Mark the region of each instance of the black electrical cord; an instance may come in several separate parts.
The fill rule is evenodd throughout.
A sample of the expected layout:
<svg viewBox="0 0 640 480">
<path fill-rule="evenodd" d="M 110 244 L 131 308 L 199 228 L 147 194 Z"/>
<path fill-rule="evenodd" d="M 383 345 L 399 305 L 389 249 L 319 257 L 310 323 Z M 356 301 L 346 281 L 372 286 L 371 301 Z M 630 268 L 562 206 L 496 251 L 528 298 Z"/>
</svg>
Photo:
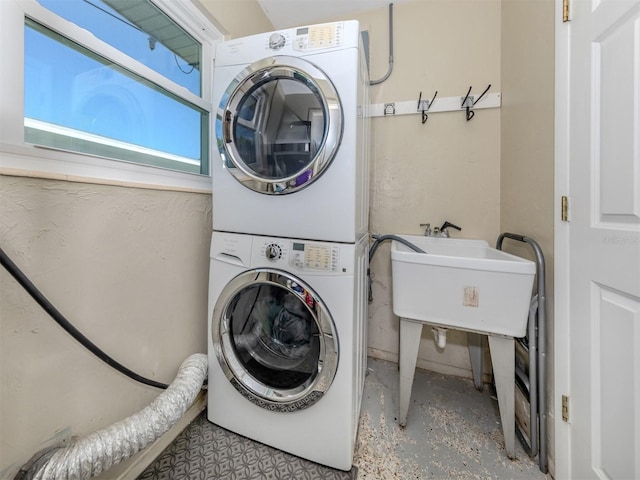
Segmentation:
<svg viewBox="0 0 640 480">
<path fill-rule="evenodd" d="M 136 381 L 147 385 L 162 389 L 166 389 L 168 385 L 144 377 L 132 371 L 113 359 L 94 344 L 70 323 L 44 296 L 18 267 L 13 262 L 4 251 L 0 247 L 0 262 L 3 266 L 29 294 L 64 330 L 101 360 L 108 364 L 108 365 Z"/>
</svg>

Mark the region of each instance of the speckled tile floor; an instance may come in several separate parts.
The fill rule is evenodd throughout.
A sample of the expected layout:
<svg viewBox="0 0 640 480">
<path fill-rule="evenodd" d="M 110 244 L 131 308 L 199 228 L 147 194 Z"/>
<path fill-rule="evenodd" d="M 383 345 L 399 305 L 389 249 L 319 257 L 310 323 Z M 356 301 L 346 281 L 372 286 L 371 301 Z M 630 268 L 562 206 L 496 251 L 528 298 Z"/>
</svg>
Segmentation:
<svg viewBox="0 0 640 480">
<path fill-rule="evenodd" d="M 357 480 L 470 479 L 516 479 L 541 480 L 548 477 L 538 469 L 537 459 L 532 461 L 516 439 L 516 461 L 506 457 L 497 401 L 486 386 L 482 393 L 474 388 L 472 380 L 442 375 L 422 370 L 416 371 L 406 428 L 400 428 L 397 422 L 398 406 L 398 364 L 369 359 L 358 438 L 358 443 L 354 463 L 359 468 Z"/>
<path fill-rule="evenodd" d="M 204 414 L 191 424 L 138 479 L 148 480 L 229 480 L 265 480 L 269 479 L 308 480 L 343 480 L 355 478 L 359 480 L 503 479 L 507 480 L 542 480 L 548 477 L 539 471 L 537 461 L 530 459 L 516 439 L 516 460 L 509 460 L 505 454 L 497 401 L 486 387 L 484 392 L 477 392 L 471 380 L 447 376 L 421 370 L 416 372 L 406 428 L 400 428 L 397 422 L 398 402 L 398 370 L 396 364 L 369 358 L 354 467 L 350 473 L 326 468 L 238 436 L 209 423 Z"/>
</svg>

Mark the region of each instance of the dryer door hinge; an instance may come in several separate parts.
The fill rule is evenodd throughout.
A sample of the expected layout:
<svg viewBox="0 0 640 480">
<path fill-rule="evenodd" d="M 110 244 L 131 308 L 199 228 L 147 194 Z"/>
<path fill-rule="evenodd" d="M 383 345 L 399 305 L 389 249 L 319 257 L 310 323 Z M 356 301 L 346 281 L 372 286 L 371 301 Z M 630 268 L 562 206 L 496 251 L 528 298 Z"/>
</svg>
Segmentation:
<svg viewBox="0 0 640 480">
<path fill-rule="evenodd" d="M 569 421 L 569 397 L 566 395 L 562 395 L 562 419 L 565 423 Z"/>
<path fill-rule="evenodd" d="M 563 0 L 563 22 L 567 22 L 570 20 L 569 15 L 569 0 Z"/>
</svg>

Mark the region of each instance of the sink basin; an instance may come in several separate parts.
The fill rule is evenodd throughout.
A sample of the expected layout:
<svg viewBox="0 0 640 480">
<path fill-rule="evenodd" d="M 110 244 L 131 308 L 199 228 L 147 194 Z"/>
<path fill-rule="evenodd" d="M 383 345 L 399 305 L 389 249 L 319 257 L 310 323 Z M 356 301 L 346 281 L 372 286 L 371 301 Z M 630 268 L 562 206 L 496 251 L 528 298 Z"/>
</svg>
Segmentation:
<svg viewBox="0 0 640 480">
<path fill-rule="evenodd" d="M 486 334 L 494 334 L 521 338 L 525 335 L 536 267 L 535 263 L 491 247 L 484 240 L 458 239 L 400 235 L 404 239 L 419 247 L 427 253 L 417 253 L 400 242 L 394 240 L 391 247 L 393 295 L 393 311 L 397 316 L 444 327 Z"/>
</svg>

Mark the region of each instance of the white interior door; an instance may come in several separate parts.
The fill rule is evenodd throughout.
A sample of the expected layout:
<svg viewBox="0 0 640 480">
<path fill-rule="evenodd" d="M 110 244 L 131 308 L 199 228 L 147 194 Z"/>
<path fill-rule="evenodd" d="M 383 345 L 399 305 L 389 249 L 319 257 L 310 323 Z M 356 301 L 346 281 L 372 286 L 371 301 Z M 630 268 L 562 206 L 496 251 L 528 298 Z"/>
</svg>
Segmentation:
<svg viewBox="0 0 640 480">
<path fill-rule="evenodd" d="M 640 479 L 640 0 L 573 0 L 571 4 L 571 21 L 557 26 L 557 139 L 556 152 L 557 194 L 569 196 L 570 222 L 556 221 L 557 270 L 556 311 L 556 478 L 593 478 Z M 568 395 L 568 421 L 562 421 L 560 395 Z"/>
</svg>

